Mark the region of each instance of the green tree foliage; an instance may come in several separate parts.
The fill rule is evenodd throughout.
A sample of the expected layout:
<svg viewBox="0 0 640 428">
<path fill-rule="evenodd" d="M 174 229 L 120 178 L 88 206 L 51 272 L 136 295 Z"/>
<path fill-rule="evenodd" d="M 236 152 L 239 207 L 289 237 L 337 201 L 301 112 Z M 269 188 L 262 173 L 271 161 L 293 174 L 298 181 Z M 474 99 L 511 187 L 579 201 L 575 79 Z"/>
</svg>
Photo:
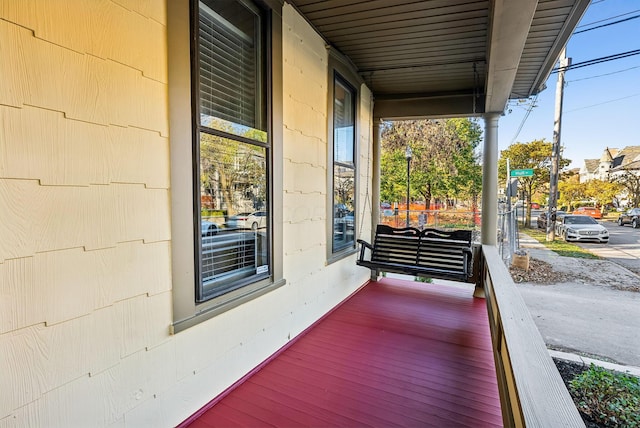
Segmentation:
<svg viewBox="0 0 640 428">
<path fill-rule="evenodd" d="M 519 177 L 519 188 L 524 190 L 530 200 L 531 195 L 543 189 L 550 182 L 550 177 L 552 146 L 552 142 L 547 142 L 543 139 L 525 143 L 517 143 L 513 144 L 501 152 L 498 164 L 498 174 L 500 181 L 506 185 L 507 175 L 506 165 L 509 158 L 511 169 L 533 169 L 533 177 Z M 527 204 L 526 226 L 530 226 L 531 212 L 530 204 Z M 559 163 L 560 169 L 566 167 L 571 161 L 561 157 Z"/>
<path fill-rule="evenodd" d="M 634 207 L 640 206 L 640 176 L 636 169 L 625 169 L 622 175 L 615 177 L 614 180 L 622 186 L 627 195 L 630 204 Z"/>
<path fill-rule="evenodd" d="M 400 201 L 405 199 L 407 174 L 405 152 L 407 145 L 413 150 L 410 175 L 411 187 L 410 192 L 412 198 L 418 197 L 426 201 L 428 209 L 432 199 L 462 198 L 475 201 L 481 191 L 482 171 L 478 163 L 475 149 L 479 144 L 481 136 L 481 129 L 475 121 L 468 119 L 451 119 L 447 120 L 419 120 L 388 122 L 383 125 L 381 167 L 381 200 Z"/>
<path fill-rule="evenodd" d="M 574 175 L 559 182 L 558 187 L 559 191 L 558 204 L 560 206 L 566 206 L 568 210 L 573 210 L 575 202 L 586 199 L 587 197 L 587 187 L 586 183 L 580 183 L 579 175 Z"/>
<path fill-rule="evenodd" d="M 267 191 L 265 154 L 263 148 L 218 136 L 202 133 L 200 137 L 200 170 L 201 190 L 203 194 L 208 195 L 222 194 L 223 206 L 214 208 L 226 208 L 230 216 L 243 209 L 242 202 L 249 200 L 253 202 L 254 208 L 260 207 L 266 200 Z M 254 137 L 253 132 L 260 132 L 253 130 L 247 130 L 243 134 L 250 138 Z M 225 127 L 224 123 L 217 124 L 218 129 Z"/>
<path fill-rule="evenodd" d="M 611 203 L 616 199 L 618 194 L 623 190 L 623 186 L 619 182 L 593 179 L 586 183 L 586 196 L 590 199 L 596 202 L 597 205 L 604 209 L 605 205 Z"/>
</svg>

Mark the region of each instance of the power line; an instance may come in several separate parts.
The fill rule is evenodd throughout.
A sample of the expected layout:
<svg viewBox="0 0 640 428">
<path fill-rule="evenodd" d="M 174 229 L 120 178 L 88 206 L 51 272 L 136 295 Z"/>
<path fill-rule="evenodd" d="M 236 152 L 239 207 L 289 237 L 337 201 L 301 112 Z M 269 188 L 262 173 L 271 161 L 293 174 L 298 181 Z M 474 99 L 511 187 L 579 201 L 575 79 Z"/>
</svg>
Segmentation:
<svg viewBox="0 0 640 428">
<path fill-rule="evenodd" d="M 599 103 L 587 106 L 582 107 L 575 109 L 567 111 L 564 113 L 568 113 L 586 109 L 589 108 L 600 106 L 602 105 L 611 103 L 638 96 L 640 96 L 640 93 L 636 93 L 631 95 L 611 100 L 606 101 Z"/>
<path fill-rule="evenodd" d="M 573 35 L 575 35 L 586 32 L 605 27 L 621 23 L 632 20 L 632 19 L 636 19 L 640 17 L 640 14 L 634 16 L 623 19 L 616 21 L 600 25 L 590 28 L 574 32 Z"/>
<path fill-rule="evenodd" d="M 520 124 L 515 134 L 510 143 L 511 146 L 514 143 L 522 129 L 532 110 L 535 106 L 538 96 L 538 94 L 536 94 L 527 109 L 527 111 Z"/>
<path fill-rule="evenodd" d="M 567 83 L 571 83 L 580 81 L 585 80 L 587 80 L 595 78 L 607 76 L 624 72 L 639 68 L 640 68 L 640 66 L 635 66 L 633 67 L 627 68 L 625 69 L 612 72 L 593 76 L 567 81 Z"/>
<path fill-rule="evenodd" d="M 583 24 L 576 27 L 576 28 L 580 28 L 595 24 L 602 22 L 608 21 L 608 20 L 632 14 L 633 13 L 640 12 L 640 8 L 639 10 L 636 10 L 622 14 L 603 19 L 589 23 Z M 594 4 L 596 3 L 591 3 Z"/>
<path fill-rule="evenodd" d="M 556 73 L 561 70 L 565 71 L 584 67 L 588 66 L 625 58 L 633 56 L 640 54 L 640 49 L 636 49 L 638 50 L 634 50 L 621 53 L 598 58 L 593 59 L 577 63 L 564 67 L 558 67 L 553 69 L 550 74 Z"/>
</svg>

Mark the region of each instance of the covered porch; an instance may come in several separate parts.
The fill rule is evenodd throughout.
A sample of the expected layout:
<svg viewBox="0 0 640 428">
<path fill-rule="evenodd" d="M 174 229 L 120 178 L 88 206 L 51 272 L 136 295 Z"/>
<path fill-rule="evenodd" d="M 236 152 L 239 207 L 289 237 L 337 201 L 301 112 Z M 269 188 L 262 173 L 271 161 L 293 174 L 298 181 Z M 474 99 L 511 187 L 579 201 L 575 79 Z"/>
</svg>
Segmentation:
<svg viewBox="0 0 640 428">
<path fill-rule="evenodd" d="M 382 278 L 368 283 L 256 368 L 183 422 L 179 427 L 256 426 L 446 426 L 492 427 L 558 426 L 579 427 L 584 425 L 534 323 L 495 247 L 483 245 L 479 264 L 479 284 L 487 296 L 478 298 L 478 289 L 471 284 L 437 280 L 432 283 L 415 282 L 410 278 Z"/>
<path fill-rule="evenodd" d="M 220 396 L 182 425 L 194 427 L 237 426 L 452 426 L 484 427 L 503 426 L 485 299 L 473 298 L 473 284 L 435 282 L 430 284 L 412 281 L 408 276 L 403 279 L 386 278 L 367 284 L 232 388 Z"/>
</svg>

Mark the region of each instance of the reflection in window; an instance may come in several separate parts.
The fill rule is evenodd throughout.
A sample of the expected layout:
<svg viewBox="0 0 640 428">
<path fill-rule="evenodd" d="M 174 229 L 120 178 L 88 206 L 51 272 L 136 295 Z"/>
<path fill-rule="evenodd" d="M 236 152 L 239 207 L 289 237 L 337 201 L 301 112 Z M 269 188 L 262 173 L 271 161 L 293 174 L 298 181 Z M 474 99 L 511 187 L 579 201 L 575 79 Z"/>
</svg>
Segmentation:
<svg viewBox="0 0 640 428">
<path fill-rule="evenodd" d="M 225 294 L 261 279 L 268 278 L 271 273 L 269 252 L 271 235 L 269 216 L 268 166 L 269 148 L 266 127 L 264 55 L 263 19 L 261 11 L 246 1 L 232 0 L 204 0 L 199 2 L 197 86 L 195 93 L 199 110 L 199 132 L 196 144 L 199 156 L 198 182 L 200 195 L 198 214 L 201 226 L 198 238 L 200 279 L 197 289 L 197 301 L 202 301 Z"/>
<path fill-rule="evenodd" d="M 333 172 L 333 239 L 332 248 L 334 252 L 353 246 L 355 241 L 354 209 L 355 203 L 355 165 L 354 158 L 355 136 L 355 90 L 337 75 L 334 82 L 333 131 L 333 151 L 334 155 Z"/>
</svg>

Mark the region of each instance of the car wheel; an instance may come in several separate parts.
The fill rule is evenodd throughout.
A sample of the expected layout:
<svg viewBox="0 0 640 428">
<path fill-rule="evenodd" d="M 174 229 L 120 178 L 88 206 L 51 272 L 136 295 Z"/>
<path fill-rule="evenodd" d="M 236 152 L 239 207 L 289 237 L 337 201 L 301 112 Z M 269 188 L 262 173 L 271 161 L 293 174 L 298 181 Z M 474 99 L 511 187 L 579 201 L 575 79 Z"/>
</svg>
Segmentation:
<svg viewBox="0 0 640 428">
<path fill-rule="evenodd" d="M 258 228 L 258 224 L 257 222 L 253 222 L 252 225 L 251 229 L 254 231 L 256 231 Z"/>
<path fill-rule="evenodd" d="M 617 222 L 619 226 L 623 226 L 624 224 L 621 218 L 619 218 Z"/>
<path fill-rule="evenodd" d="M 638 228 L 639 226 L 638 219 L 633 218 L 632 223 L 631 223 L 633 228 Z"/>
</svg>

